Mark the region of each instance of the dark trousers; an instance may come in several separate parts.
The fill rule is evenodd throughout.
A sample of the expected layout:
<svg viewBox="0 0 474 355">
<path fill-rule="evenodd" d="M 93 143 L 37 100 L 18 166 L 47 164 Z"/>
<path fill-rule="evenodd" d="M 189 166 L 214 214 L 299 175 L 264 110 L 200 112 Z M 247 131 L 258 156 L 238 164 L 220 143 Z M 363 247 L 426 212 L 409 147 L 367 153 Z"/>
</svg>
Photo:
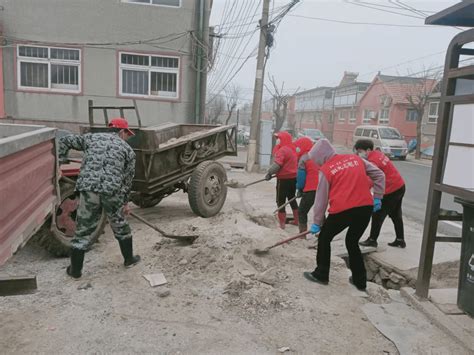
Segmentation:
<svg viewBox="0 0 474 355">
<path fill-rule="evenodd" d="M 404 240 L 404 229 L 402 211 L 402 202 L 405 192 L 405 185 L 399 189 L 389 194 L 385 195 L 382 200 L 382 209 L 372 214 L 372 218 L 370 235 L 370 239 L 377 240 L 379 236 L 383 223 L 387 215 L 391 218 L 394 225 L 396 235 L 396 239 Z"/>
<path fill-rule="evenodd" d="M 308 221 L 308 213 L 314 204 L 315 199 L 316 191 L 309 191 L 303 193 L 298 209 L 299 221 L 300 225 L 307 225 Z"/>
<path fill-rule="evenodd" d="M 287 200 L 291 200 L 295 196 L 296 192 L 296 178 L 292 179 L 278 179 L 276 187 L 276 199 L 277 207 L 281 206 L 287 202 Z M 298 210 L 298 205 L 296 199 L 290 204 L 292 210 Z M 285 212 L 284 208 L 278 211 L 281 212 Z"/>
<path fill-rule="evenodd" d="M 330 214 L 323 225 L 318 239 L 317 262 L 317 266 L 313 273 L 316 277 L 322 281 L 328 281 L 329 277 L 331 250 L 330 244 L 334 237 L 349 227 L 346 235 L 345 242 L 349 257 L 349 266 L 351 270 L 353 281 L 356 286 L 364 288 L 366 285 L 366 271 L 359 245 L 359 241 L 367 227 L 372 213 L 373 205 L 353 208 L 336 214 Z"/>
</svg>

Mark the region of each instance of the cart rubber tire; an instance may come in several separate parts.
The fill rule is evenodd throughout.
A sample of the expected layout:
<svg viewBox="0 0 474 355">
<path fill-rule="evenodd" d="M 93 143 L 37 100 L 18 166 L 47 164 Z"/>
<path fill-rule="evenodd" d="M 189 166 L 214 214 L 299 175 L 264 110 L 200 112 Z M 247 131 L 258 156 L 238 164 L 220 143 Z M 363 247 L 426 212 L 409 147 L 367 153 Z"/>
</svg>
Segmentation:
<svg viewBox="0 0 474 355">
<path fill-rule="evenodd" d="M 206 218 L 211 217 L 219 213 L 226 200 L 227 191 L 227 187 L 225 184 L 227 180 L 226 172 L 224 168 L 220 163 L 212 161 L 206 161 L 199 164 L 191 176 L 189 185 L 188 198 L 191 209 L 197 215 Z"/>
<path fill-rule="evenodd" d="M 163 198 L 161 197 L 156 197 L 149 195 L 136 194 L 132 194 L 130 197 L 130 201 L 140 208 L 148 208 L 153 207 L 157 205 L 161 202 Z"/>
<path fill-rule="evenodd" d="M 37 243 L 48 251 L 53 255 L 59 257 L 64 257 L 68 256 L 70 252 L 72 236 L 68 236 L 56 227 L 51 228 L 52 217 L 50 217 L 35 235 L 35 239 Z M 74 191 L 74 186 L 66 183 L 60 183 L 61 197 L 61 204 L 57 208 L 56 213 L 58 213 L 63 201 L 78 194 L 78 193 Z M 105 211 L 103 211 L 96 229 L 91 236 L 91 246 L 96 243 L 99 237 L 104 231 L 105 226 L 107 219 Z"/>
</svg>

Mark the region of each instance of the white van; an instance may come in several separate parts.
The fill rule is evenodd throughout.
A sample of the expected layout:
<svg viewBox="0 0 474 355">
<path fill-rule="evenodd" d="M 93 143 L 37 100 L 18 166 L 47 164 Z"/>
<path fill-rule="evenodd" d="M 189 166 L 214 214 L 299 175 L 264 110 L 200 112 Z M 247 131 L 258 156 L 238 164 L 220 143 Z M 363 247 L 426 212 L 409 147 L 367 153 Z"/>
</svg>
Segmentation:
<svg viewBox="0 0 474 355">
<path fill-rule="evenodd" d="M 360 139 L 368 139 L 374 142 L 374 149 L 377 149 L 381 151 L 390 158 L 398 158 L 401 160 L 405 160 L 408 153 L 407 144 L 400 132 L 395 128 L 386 126 L 368 125 L 364 125 L 356 127 L 353 137 L 353 143 Z"/>
</svg>

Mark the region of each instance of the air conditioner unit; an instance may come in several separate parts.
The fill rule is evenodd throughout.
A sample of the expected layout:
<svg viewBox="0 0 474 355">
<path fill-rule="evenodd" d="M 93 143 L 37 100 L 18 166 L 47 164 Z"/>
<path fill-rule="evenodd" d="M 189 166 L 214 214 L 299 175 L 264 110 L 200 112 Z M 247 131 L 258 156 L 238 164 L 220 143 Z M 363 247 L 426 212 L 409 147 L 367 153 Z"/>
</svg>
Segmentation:
<svg viewBox="0 0 474 355">
<path fill-rule="evenodd" d="M 369 118 L 373 120 L 376 119 L 376 112 L 372 111 L 371 110 L 369 117 Z"/>
</svg>

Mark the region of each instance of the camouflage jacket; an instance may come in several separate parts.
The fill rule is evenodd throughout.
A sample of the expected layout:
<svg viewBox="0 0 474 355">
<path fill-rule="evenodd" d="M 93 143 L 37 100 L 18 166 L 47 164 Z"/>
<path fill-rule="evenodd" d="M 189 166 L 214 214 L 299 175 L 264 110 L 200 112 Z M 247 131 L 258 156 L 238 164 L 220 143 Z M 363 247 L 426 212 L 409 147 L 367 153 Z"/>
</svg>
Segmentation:
<svg viewBox="0 0 474 355">
<path fill-rule="evenodd" d="M 79 135 L 71 134 L 59 139 L 59 159 L 66 159 L 70 149 L 72 149 L 84 152 L 83 160 L 80 173 L 77 180 L 76 187 L 76 191 L 87 191 L 117 196 L 122 199 L 125 204 L 128 200 L 135 171 L 135 154 L 131 147 L 116 134 L 110 133 L 87 133 L 89 134 Z"/>
</svg>

